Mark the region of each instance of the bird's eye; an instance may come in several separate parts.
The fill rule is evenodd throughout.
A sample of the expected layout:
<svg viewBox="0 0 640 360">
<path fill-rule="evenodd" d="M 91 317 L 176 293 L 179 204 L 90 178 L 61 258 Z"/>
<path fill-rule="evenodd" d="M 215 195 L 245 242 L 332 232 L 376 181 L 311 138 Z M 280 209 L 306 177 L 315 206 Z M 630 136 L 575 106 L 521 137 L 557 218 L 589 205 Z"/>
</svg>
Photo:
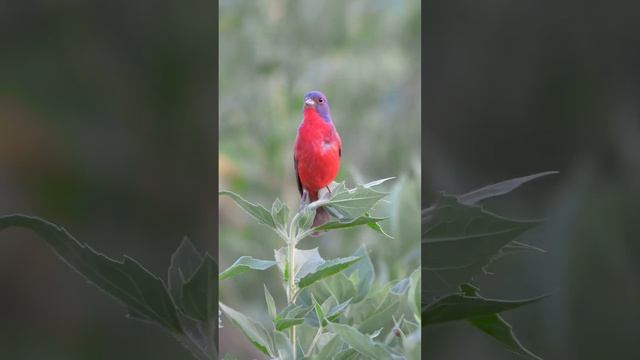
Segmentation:
<svg viewBox="0 0 640 360">
<path fill-rule="evenodd" d="M 323 103 L 324 101 L 324 99 L 323 98 L 319 98 L 318 101 L 319 103 Z"/>
</svg>

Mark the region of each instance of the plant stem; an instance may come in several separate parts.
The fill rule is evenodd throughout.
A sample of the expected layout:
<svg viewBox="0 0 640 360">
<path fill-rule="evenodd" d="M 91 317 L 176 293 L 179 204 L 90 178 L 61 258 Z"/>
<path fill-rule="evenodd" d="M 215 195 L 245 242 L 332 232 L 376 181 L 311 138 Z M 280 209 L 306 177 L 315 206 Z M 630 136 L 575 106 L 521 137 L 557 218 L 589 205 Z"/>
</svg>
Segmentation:
<svg viewBox="0 0 640 360">
<path fill-rule="evenodd" d="M 288 296 L 288 305 L 294 304 L 295 298 L 295 250 L 297 239 L 297 228 L 296 223 L 300 213 L 299 211 L 293 218 L 291 224 L 290 224 L 288 244 L 288 264 L 289 269 L 288 290 L 287 294 Z M 297 351 L 296 350 L 296 330 L 294 325 L 290 329 L 290 338 L 293 356 L 293 360 L 296 360 Z"/>
<path fill-rule="evenodd" d="M 289 254 L 289 291 L 289 305 L 293 304 L 294 300 L 295 284 L 295 245 L 294 238 L 291 238 L 288 246 Z M 290 338 L 292 347 L 293 355 L 293 360 L 296 360 L 296 332 L 295 326 L 292 326 L 290 332 Z"/>
</svg>

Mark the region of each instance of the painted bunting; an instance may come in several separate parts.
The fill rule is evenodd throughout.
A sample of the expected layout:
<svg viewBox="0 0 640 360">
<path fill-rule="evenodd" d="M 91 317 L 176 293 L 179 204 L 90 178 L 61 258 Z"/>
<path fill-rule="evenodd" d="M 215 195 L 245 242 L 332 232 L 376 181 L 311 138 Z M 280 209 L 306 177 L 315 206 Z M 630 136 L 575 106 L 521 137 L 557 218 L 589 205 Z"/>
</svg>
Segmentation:
<svg viewBox="0 0 640 360">
<path fill-rule="evenodd" d="M 294 165 L 296 173 L 298 187 L 303 203 L 317 201 L 319 190 L 325 187 L 330 191 L 328 186 L 335 178 L 339 170 L 341 154 L 341 140 L 332 120 L 326 95 L 318 91 L 311 91 L 304 96 L 303 119 L 298 129 L 294 147 Z M 330 216 L 324 208 L 318 208 L 312 226 L 316 227 L 328 221 Z"/>
</svg>

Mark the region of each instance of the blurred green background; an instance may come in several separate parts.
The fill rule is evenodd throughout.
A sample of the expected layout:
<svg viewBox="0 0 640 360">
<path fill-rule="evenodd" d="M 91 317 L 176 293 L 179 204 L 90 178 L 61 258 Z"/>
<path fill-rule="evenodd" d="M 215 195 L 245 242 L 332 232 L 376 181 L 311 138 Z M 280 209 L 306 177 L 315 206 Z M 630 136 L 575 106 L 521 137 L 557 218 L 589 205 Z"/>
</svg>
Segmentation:
<svg viewBox="0 0 640 360">
<path fill-rule="evenodd" d="M 406 276 L 419 264 L 420 128 L 420 4 L 418 0 L 394 1 L 220 1 L 219 30 L 219 188 L 235 191 L 252 202 L 258 202 L 269 208 L 277 196 L 295 211 L 300 201 L 293 166 L 293 145 L 297 128 L 302 118 L 303 95 L 309 90 L 320 90 L 327 94 L 334 122 L 343 142 L 341 168 L 337 181 L 346 181 L 348 186 L 386 177 L 398 177 L 383 188 L 392 192 L 389 203 L 383 204 L 378 211 L 394 218 L 381 224 L 397 239 L 386 239 L 367 228 L 331 233 L 302 242 L 301 248 L 319 247 L 321 255 L 326 258 L 350 255 L 362 242 L 369 246 L 380 282 Z M 220 268 L 225 269 L 240 256 L 247 255 L 263 259 L 273 259 L 273 250 L 285 245 L 270 230 L 257 224 L 226 198 L 220 198 Z M 275 269 L 235 277 L 220 284 L 220 301 L 267 324 L 266 308 L 262 283 L 267 284 L 280 309 L 287 302 Z M 221 354 L 232 353 L 240 359 L 262 358 L 228 319 L 223 317 L 224 326 L 220 334 Z"/>
<path fill-rule="evenodd" d="M 53 2 L 41 1 L 9 1 L 0 6 L 0 215 L 17 212 L 37 215 L 66 227 L 74 235 L 110 257 L 132 256 L 160 276 L 165 277 L 170 255 L 186 234 L 202 249 L 216 254 L 216 191 L 215 106 L 216 4 L 210 1 L 189 2 L 189 7 L 178 1 L 111 1 L 105 2 L 65 0 Z M 29 232 L 12 230 L 0 233 L 0 359 L 188 359 L 181 346 L 157 327 L 128 320 L 122 307 L 81 278 L 52 254 L 46 244 Z"/>
<path fill-rule="evenodd" d="M 423 107 L 422 159 L 424 206 L 431 203 L 440 189 L 459 194 L 497 181 L 546 170 L 560 170 L 560 174 L 531 183 L 507 196 L 486 203 L 495 212 L 522 218 L 548 217 L 548 222 L 522 239 L 549 252 L 503 258 L 493 269 L 495 275 L 478 278 L 483 295 L 510 298 L 527 297 L 557 290 L 549 299 L 505 314 L 524 345 L 545 359 L 639 359 L 640 283 L 640 211 L 640 101 L 640 33 L 637 20 L 638 6 L 622 5 L 618 2 L 546 1 L 464 1 L 429 2 L 424 8 Z M 463 323 L 433 327 L 423 333 L 423 355 L 430 359 L 515 359 L 492 339 Z"/>
</svg>

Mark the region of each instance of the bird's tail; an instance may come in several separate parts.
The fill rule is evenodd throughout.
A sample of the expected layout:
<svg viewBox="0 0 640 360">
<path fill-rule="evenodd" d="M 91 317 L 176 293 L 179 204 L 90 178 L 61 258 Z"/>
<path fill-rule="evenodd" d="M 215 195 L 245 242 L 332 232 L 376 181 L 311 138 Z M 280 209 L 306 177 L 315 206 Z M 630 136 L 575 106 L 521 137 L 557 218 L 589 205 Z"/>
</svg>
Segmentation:
<svg viewBox="0 0 640 360">
<path fill-rule="evenodd" d="M 331 217 L 331 215 L 323 208 L 321 207 L 316 209 L 316 212 L 312 226 L 312 227 L 316 227 L 321 225 L 329 221 Z M 310 192 L 309 197 L 310 203 L 318 200 L 318 191 L 313 191 L 315 192 Z M 319 233 L 315 233 L 312 235 L 319 235 Z"/>
</svg>

